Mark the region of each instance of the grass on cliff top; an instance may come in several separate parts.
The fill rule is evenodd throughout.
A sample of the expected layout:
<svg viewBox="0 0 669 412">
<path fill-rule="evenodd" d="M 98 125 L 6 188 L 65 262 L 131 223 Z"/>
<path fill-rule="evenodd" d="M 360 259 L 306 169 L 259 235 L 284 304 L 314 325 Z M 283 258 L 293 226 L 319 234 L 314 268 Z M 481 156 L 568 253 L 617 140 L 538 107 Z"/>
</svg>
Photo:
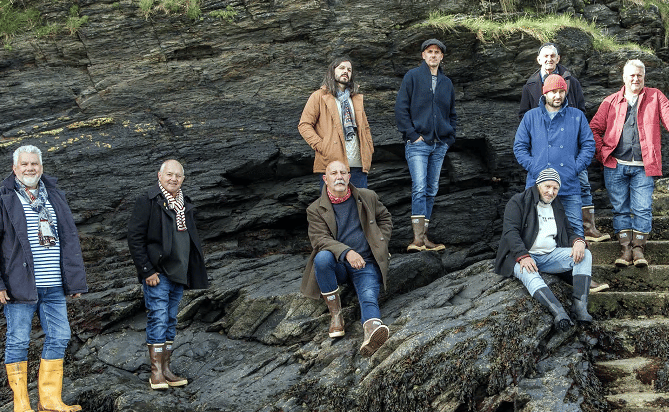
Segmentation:
<svg viewBox="0 0 669 412">
<path fill-rule="evenodd" d="M 41 23 L 40 14 L 38 10 L 33 8 L 23 9 L 15 8 L 11 0 L 0 0 L 0 34 L 4 49 L 11 49 L 10 43 L 13 36 L 28 31 L 37 26 Z"/>
<path fill-rule="evenodd" d="M 613 37 L 602 34 L 594 24 L 581 19 L 566 15 L 554 15 L 537 18 L 522 17 L 512 21 L 497 22 L 481 17 L 474 17 L 459 15 L 447 15 L 434 11 L 426 22 L 420 25 L 436 27 L 446 31 L 454 31 L 459 27 L 464 27 L 471 31 L 476 33 L 478 38 L 483 42 L 500 41 L 515 33 L 524 33 L 537 39 L 543 43 L 552 41 L 559 30 L 568 27 L 577 28 L 591 35 L 593 39 L 593 45 L 596 50 L 606 51 L 627 50 L 638 50 L 653 53 L 653 51 L 634 43 L 619 44 Z"/>
</svg>

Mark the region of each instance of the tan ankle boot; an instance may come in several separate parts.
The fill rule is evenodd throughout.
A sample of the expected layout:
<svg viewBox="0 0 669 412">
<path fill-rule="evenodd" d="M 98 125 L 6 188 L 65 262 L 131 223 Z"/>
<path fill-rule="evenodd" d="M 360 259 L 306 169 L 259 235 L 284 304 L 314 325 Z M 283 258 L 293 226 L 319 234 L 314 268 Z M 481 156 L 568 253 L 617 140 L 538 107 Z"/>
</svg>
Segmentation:
<svg viewBox="0 0 669 412">
<path fill-rule="evenodd" d="M 333 338 L 336 337 L 340 337 L 345 335 L 343 314 L 341 312 L 341 302 L 339 292 L 339 287 L 335 291 L 322 294 L 328 308 L 331 318 L 329 329 L 329 336 Z"/>
<path fill-rule="evenodd" d="M 31 409 L 27 385 L 28 381 L 27 374 L 27 361 L 23 361 L 4 365 L 6 366 L 9 385 L 13 392 L 14 406 L 14 412 L 35 412 Z"/>
<path fill-rule="evenodd" d="M 438 251 L 446 249 L 444 244 L 436 244 L 432 242 L 428 239 L 428 233 L 429 221 L 428 219 L 424 219 L 424 228 L 423 235 L 422 239 L 425 246 L 425 250 L 432 251 Z"/>
<path fill-rule="evenodd" d="M 388 338 L 389 330 L 387 326 L 383 324 L 381 320 L 377 318 L 373 318 L 368 320 L 363 324 L 364 336 L 364 340 L 360 348 L 360 352 L 362 356 L 370 356 L 378 350 Z"/>
<path fill-rule="evenodd" d="M 82 410 L 81 405 L 66 405 L 62 400 L 63 359 L 59 359 L 51 360 L 41 359 L 38 379 L 39 401 L 37 411 L 60 412 L 73 412 Z"/>
<path fill-rule="evenodd" d="M 425 229 L 424 216 L 411 216 L 412 228 L 414 236 L 412 243 L 408 244 L 407 251 L 421 251 L 425 250 L 425 246 L 423 240 L 423 232 Z"/>
<path fill-rule="evenodd" d="M 621 267 L 625 267 L 629 266 L 632 262 L 632 249 L 631 245 L 632 239 L 632 231 L 633 230 L 629 229 L 618 231 L 618 239 L 621 246 L 621 256 L 615 261 L 615 265 Z"/>
<path fill-rule="evenodd" d="M 648 267 L 648 262 L 644 256 L 646 242 L 649 234 L 637 231 L 633 231 L 632 238 L 632 258 L 633 262 L 636 267 Z"/>
<path fill-rule="evenodd" d="M 167 389 L 169 386 L 163 374 L 162 367 L 162 360 L 164 348 L 164 344 L 147 344 L 149 352 L 150 361 L 151 367 L 151 375 L 149 381 L 151 389 Z"/>
<path fill-rule="evenodd" d="M 164 346 L 164 350 L 162 358 L 162 373 L 169 387 L 173 387 L 184 386 L 188 384 L 188 379 L 180 377 L 176 375 L 171 371 L 170 366 L 171 355 L 173 351 L 173 342 L 167 341 Z"/>
<path fill-rule="evenodd" d="M 587 206 L 582 208 L 582 216 L 584 232 L 585 236 L 585 240 L 591 242 L 599 242 L 611 239 L 610 235 L 605 233 L 601 233 L 596 227 L 594 217 L 594 206 Z"/>
</svg>

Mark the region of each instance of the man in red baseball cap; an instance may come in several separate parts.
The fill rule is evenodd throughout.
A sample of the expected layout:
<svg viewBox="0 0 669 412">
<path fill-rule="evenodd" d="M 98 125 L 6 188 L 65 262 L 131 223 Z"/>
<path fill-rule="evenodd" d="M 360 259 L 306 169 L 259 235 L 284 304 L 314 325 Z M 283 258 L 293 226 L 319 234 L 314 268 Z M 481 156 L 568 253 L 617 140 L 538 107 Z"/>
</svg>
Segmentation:
<svg viewBox="0 0 669 412">
<path fill-rule="evenodd" d="M 580 187 L 578 174 L 587 168 L 595 154 L 595 142 L 586 117 L 581 110 L 569 106 L 566 97 L 568 87 L 566 81 L 560 75 L 552 74 L 545 78 L 539 106 L 527 112 L 520 124 L 515 137 L 514 146 L 514 153 L 518 161 L 527 171 L 526 188 L 534 186 L 538 173 L 547 168 L 554 168 L 559 174 L 562 182 L 559 195 L 569 222 L 576 234 L 580 237 L 584 236 L 581 206 Z"/>
</svg>

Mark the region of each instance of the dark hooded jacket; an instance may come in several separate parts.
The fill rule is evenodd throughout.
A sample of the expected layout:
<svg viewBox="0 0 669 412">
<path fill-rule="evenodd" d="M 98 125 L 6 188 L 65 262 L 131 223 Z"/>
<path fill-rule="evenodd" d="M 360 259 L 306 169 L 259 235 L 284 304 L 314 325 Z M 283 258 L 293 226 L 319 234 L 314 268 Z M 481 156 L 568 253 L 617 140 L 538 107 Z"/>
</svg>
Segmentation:
<svg viewBox="0 0 669 412">
<path fill-rule="evenodd" d="M 34 264 L 32 252 L 28 237 L 27 226 L 23 205 L 15 191 L 15 174 L 13 173 L 2 182 L 0 189 L 0 245 L 2 252 L 0 256 L 0 290 L 6 290 L 12 302 L 17 303 L 36 303 L 38 299 L 34 271 Z M 65 295 L 70 295 L 88 292 L 83 259 L 78 234 L 71 211 L 67 203 L 64 193 L 56 187 L 57 179 L 44 174 L 40 177 L 48 194 L 48 199 L 55 212 L 57 219 L 57 229 L 61 251 L 60 256 L 60 265 L 63 288 Z"/>
</svg>

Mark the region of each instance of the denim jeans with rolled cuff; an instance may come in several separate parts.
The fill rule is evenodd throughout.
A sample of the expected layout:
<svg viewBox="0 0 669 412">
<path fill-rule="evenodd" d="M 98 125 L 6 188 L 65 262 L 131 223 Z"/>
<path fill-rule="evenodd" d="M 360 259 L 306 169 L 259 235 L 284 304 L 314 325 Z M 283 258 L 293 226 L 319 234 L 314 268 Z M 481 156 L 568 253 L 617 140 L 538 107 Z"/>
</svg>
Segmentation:
<svg viewBox="0 0 669 412">
<path fill-rule="evenodd" d="M 149 344 L 159 344 L 175 340 L 177 320 L 178 308 L 181 299 L 183 295 L 184 285 L 170 281 L 168 277 L 161 273 L 159 276 L 159 284 L 155 286 L 148 286 L 144 280 L 143 287 L 145 305 L 148 311 L 146 331 L 146 342 Z"/>
<path fill-rule="evenodd" d="M 616 168 L 604 167 L 604 177 L 605 183 L 613 209 L 613 228 L 615 233 L 631 229 L 638 232 L 650 233 L 652 229 L 652 197 L 654 189 L 654 178 L 645 174 L 644 166 L 633 166 L 618 164 Z"/>
<path fill-rule="evenodd" d="M 440 174 L 444 159 L 449 147 L 445 142 L 438 141 L 428 144 L 421 140 L 416 142 L 407 141 L 405 145 L 405 157 L 407 161 L 412 180 L 412 216 L 424 216 L 427 220 L 431 219 L 431 215 L 435 197 L 438 191 Z"/>
</svg>

